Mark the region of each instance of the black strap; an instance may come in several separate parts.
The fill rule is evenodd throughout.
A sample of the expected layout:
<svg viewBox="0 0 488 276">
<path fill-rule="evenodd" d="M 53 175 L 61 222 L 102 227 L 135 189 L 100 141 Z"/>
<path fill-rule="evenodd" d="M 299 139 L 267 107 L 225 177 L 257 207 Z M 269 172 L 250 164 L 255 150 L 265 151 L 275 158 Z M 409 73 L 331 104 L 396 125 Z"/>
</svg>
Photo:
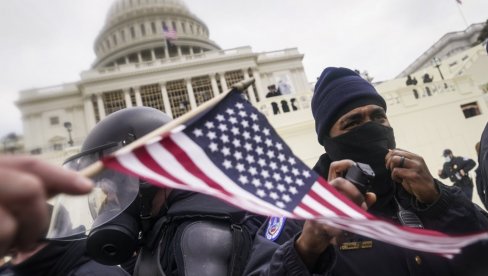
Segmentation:
<svg viewBox="0 0 488 276">
<path fill-rule="evenodd" d="M 244 228 L 240 225 L 236 224 L 231 224 L 231 228 L 233 239 L 233 245 L 231 254 L 231 258 L 229 263 L 228 276 L 243 275 L 244 270 L 247 263 L 248 258 L 250 254 L 252 246 L 252 241 L 250 233 Z"/>
<path fill-rule="evenodd" d="M 148 232 L 146 236 L 140 251 L 138 255 L 137 261 L 134 270 L 133 275 L 136 276 L 152 275 L 153 276 L 166 276 L 163 270 L 160 262 L 161 250 L 160 241 L 165 239 L 163 234 L 167 232 L 163 230 L 167 227 L 168 217 L 161 217 L 154 225 L 151 231 Z"/>
</svg>

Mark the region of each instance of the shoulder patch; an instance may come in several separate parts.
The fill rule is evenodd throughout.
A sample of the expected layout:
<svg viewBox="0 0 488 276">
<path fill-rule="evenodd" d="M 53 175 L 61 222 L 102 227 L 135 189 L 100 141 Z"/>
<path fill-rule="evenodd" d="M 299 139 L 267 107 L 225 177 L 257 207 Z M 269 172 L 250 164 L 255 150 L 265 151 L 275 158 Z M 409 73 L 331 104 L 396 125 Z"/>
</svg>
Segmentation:
<svg viewBox="0 0 488 276">
<path fill-rule="evenodd" d="M 271 217 L 269 220 L 265 235 L 268 240 L 274 241 L 278 238 L 282 231 L 284 227 L 286 219 L 285 217 Z"/>
</svg>

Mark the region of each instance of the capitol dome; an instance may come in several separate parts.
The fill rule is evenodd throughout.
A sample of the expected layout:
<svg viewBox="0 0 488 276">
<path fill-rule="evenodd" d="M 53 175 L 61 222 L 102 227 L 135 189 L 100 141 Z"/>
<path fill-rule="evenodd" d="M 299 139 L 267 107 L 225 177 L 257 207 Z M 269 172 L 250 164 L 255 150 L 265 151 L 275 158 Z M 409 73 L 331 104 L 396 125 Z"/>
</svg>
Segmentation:
<svg viewBox="0 0 488 276">
<path fill-rule="evenodd" d="M 95 44 L 95 52 L 97 57 L 93 65 L 94 68 L 107 67 L 132 63 L 136 63 L 162 59 L 171 60 L 172 57 L 197 54 L 206 51 L 221 49 L 217 44 L 209 39 L 209 30 L 203 21 L 190 12 L 185 3 L 180 0 L 116 0 L 112 5 L 107 15 L 105 25 L 96 39 Z M 173 30 L 176 37 L 166 39 Z"/>
</svg>

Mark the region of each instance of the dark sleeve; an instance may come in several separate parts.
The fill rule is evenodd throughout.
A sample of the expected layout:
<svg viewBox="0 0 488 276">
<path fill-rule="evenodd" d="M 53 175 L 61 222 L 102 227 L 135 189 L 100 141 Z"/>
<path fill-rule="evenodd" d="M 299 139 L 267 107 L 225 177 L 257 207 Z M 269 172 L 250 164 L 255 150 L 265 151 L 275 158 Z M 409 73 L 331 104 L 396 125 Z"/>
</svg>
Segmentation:
<svg viewBox="0 0 488 276">
<path fill-rule="evenodd" d="M 486 210 L 487 208 L 488 210 L 488 202 L 487 200 L 485 186 L 484 188 L 482 180 L 481 169 L 479 165 L 478 168 L 475 170 L 476 176 L 475 180 L 476 184 L 476 188 L 481 201 Z"/>
<path fill-rule="evenodd" d="M 440 193 L 440 196 L 437 201 L 430 205 L 426 206 L 416 202 L 413 206 L 420 218 L 424 224 L 425 228 L 439 231 L 450 234 L 457 234 L 484 231 L 488 230 L 488 221 L 487 214 L 478 206 L 465 197 L 460 189 L 456 187 L 444 185 L 439 181 L 435 179 L 435 184 L 436 184 Z"/>
<path fill-rule="evenodd" d="M 297 233 L 301 232 L 304 224 L 304 220 L 296 220 L 287 218 L 284 224 L 283 229 L 281 229 L 277 236 L 272 240 L 271 241 L 280 245 L 284 244 L 286 242 L 294 237 Z M 266 237 L 268 232 L 270 229 L 270 218 L 268 218 L 262 225 L 261 229 L 259 230 L 258 234 L 264 237 Z"/>
<path fill-rule="evenodd" d="M 330 272 L 335 263 L 336 254 L 333 247 L 331 246 L 320 256 L 317 267 L 314 269 L 314 273 L 309 272 L 307 268 L 301 259 L 294 247 L 294 243 L 298 235 L 292 239 L 280 246 L 258 235 L 255 240 L 252 252 L 245 271 L 244 275 L 249 276 L 293 276 L 330 275 Z"/>
<path fill-rule="evenodd" d="M 461 156 L 461 166 L 460 166 L 462 170 L 466 173 L 473 169 L 476 165 L 476 162 L 472 159 L 466 158 L 462 158 Z"/>
<path fill-rule="evenodd" d="M 441 174 L 438 176 L 442 179 L 445 179 L 449 176 L 448 175 L 446 168 L 446 164 L 448 163 L 444 163 L 443 166 L 442 171 L 441 169 Z"/>
<path fill-rule="evenodd" d="M 127 276 L 131 275 L 121 268 L 117 266 L 108 266 L 100 264 L 94 261 L 90 261 L 82 265 L 71 273 L 69 274 L 72 276 L 109 276 L 107 275 L 114 276 Z"/>
<path fill-rule="evenodd" d="M 485 206 L 488 206 L 488 196 L 486 195 L 488 188 L 488 132 L 488 124 L 487 124 L 482 134 L 480 141 L 479 165 L 479 170 L 480 174 L 479 183 L 480 188 L 484 191 L 480 196 L 481 200 Z"/>
</svg>

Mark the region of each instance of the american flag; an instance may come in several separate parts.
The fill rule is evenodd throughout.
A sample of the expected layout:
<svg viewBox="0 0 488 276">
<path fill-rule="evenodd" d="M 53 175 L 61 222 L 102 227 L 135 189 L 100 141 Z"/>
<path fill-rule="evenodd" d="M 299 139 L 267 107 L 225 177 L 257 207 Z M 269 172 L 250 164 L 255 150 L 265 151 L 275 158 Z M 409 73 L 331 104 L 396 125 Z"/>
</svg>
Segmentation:
<svg viewBox="0 0 488 276">
<path fill-rule="evenodd" d="M 270 216 L 284 216 L 297 219 L 313 219 L 349 231 L 407 248 L 434 253 L 450 257 L 454 254 L 460 252 L 460 248 L 478 240 L 488 238 L 488 232 L 458 237 L 451 237 L 438 232 L 397 226 L 377 218 L 366 212 L 337 191 L 327 182 L 298 159 L 270 125 L 266 118 L 249 103 L 236 91 L 232 91 L 224 99 L 211 109 L 201 113 L 185 124 L 176 128 L 169 134 L 156 138 L 142 146 L 130 151 L 122 151 L 102 160 L 107 167 L 142 178 L 159 186 L 193 191 L 208 194 L 255 213 Z"/>
<path fill-rule="evenodd" d="M 177 38 L 177 34 L 176 30 L 168 28 L 167 26 L 163 26 L 163 32 L 165 39 L 170 40 L 176 40 Z"/>
</svg>

